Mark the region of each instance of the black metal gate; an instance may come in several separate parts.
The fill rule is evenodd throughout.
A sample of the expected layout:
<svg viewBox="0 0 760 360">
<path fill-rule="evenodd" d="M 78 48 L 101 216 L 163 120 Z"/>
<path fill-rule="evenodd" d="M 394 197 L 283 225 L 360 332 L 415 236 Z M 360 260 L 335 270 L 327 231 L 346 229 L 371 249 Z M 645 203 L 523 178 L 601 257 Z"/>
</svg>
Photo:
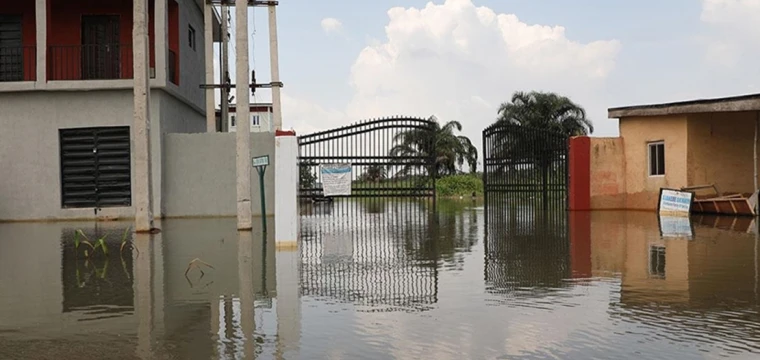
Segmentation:
<svg viewBox="0 0 760 360">
<path fill-rule="evenodd" d="M 425 252 L 436 233 L 434 228 L 435 190 L 435 143 L 436 125 L 434 121 L 416 118 L 387 118 L 365 121 L 352 125 L 299 137 L 299 159 L 300 181 L 299 189 L 301 240 L 300 252 L 302 295 L 324 297 L 385 310 L 424 311 L 437 301 L 437 266 L 418 259 L 418 254 Z M 350 179 L 350 192 L 335 196 L 326 183 L 330 176 Z M 350 169 L 349 175 L 330 175 L 336 163 L 344 170 Z M 398 287 L 405 289 L 401 295 Z"/>
<path fill-rule="evenodd" d="M 348 126 L 307 135 L 299 136 L 299 164 L 300 176 L 299 199 L 316 202 L 333 201 L 337 198 L 427 198 L 434 199 L 435 195 L 435 125 L 433 121 L 424 119 L 395 117 L 367 121 Z M 351 192 L 347 195 L 325 197 L 321 170 L 324 165 L 342 164 L 351 168 Z"/>
<path fill-rule="evenodd" d="M 484 183 L 486 210 L 512 208 L 516 210 L 527 207 L 549 211 L 565 212 L 568 205 L 568 136 L 561 133 L 515 125 L 495 124 L 483 131 L 484 165 Z"/>
</svg>

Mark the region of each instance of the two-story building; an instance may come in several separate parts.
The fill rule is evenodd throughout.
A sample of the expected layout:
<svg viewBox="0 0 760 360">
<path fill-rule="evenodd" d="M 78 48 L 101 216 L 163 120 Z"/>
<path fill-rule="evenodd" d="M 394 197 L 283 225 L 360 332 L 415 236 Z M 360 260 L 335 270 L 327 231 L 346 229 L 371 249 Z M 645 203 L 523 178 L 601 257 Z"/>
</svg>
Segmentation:
<svg viewBox="0 0 760 360">
<path fill-rule="evenodd" d="M 133 115 L 133 61 L 132 36 L 133 2 L 129 0 L 0 0 L 0 144 L 0 220 L 70 219 L 92 217 L 94 209 L 101 209 L 104 215 L 132 217 L 134 213 L 132 202 L 133 157 L 131 147 Z M 151 150 L 152 154 L 153 213 L 160 217 L 162 188 L 162 135 L 166 133 L 206 132 L 206 95 L 199 85 L 205 82 L 205 42 L 219 39 L 204 39 L 204 0 L 149 0 Z"/>
</svg>

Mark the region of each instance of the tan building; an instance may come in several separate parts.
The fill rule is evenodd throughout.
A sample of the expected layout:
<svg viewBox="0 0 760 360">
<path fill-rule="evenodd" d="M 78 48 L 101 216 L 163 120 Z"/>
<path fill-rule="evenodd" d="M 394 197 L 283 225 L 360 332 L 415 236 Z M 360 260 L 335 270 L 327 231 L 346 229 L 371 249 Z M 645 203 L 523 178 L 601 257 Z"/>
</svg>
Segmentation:
<svg viewBox="0 0 760 360">
<path fill-rule="evenodd" d="M 746 96 L 616 108 L 609 109 L 608 117 L 619 119 L 620 138 L 597 138 L 581 137 L 571 139 L 571 209 L 579 210 L 598 209 L 623 209 L 656 210 L 659 189 L 715 184 L 721 192 L 750 194 L 754 192 L 754 167 L 756 126 L 760 118 L 760 94 Z"/>
</svg>

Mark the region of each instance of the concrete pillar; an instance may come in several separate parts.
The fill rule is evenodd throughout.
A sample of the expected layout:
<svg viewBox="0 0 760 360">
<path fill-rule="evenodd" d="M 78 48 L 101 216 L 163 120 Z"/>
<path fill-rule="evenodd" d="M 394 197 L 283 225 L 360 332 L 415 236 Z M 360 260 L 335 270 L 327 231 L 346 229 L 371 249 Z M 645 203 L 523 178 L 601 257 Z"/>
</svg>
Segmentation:
<svg viewBox="0 0 760 360">
<path fill-rule="evenodd" d="M 294 132 L 280 132 L 276 134 L 275 143 L 275 239 L 278 249 L 285 248 L 292 249 L 297 247 L 297 243 L 300 232 L 298 204 L 299 171 L 297 162 L 298 152 L 298 141 Z"/>
<path fill-rule="evenodd" d="M 205 2 L 204 9 L 204 19 L 205 23 L 204 28 L 204 40 L 205 62 L 205 84 L 215 84 L 214 73 L 214 64 L 213 60 L 214 56 L 213 49 L 213 9 L 211 4 Z M 207 132 L 216 132 L 215 105 L 215 89 L 206 89 L 206 110 Z"/>
<path fill-rule="evenodd" d="M 36 34 L 36 82 L 44 85 L 47 81 L 46 67 L 47 65 L 47 6 L 48 8 L 47 0 L 35 0 L 35 12 Z"/>
<path fill-rule="evenodd" d="M 167 84 L 168 72 L 167 60 L 168 46 L 168 0 L 156 0 L 154 6 L 155 21 L 154 26 L 155 41 L 153 50 L 155 53 L 155 69 L 156 77 L 155 81 L 159 84 Z"/>
<path fill-rule="evenodd" d="M 253 281 L 253 234 L 249 231 L 239 232 L 238 245 L 238 269 L 239 289 L 240 307 L 241 313 L 240 326 L 243 333 L 243 339 L 244 358 L 249 359 L 253 359 L 255 350 L 255 341 L 254 337 L 255 327 L 255 309 Z"/>
<path fill-rule="evenodd" d="M 269 19 L 270 55 L 271 81 L 274 82 L 280 82 L 279 69 L 278 41 L 276 17 L 276 6 L 268 5 Z M 272 98 L 274 131 L 281 130 L 282 126 L 281 97 L 281 89 L 278 87 L 272 87 Z"/>
<path fill-rule="evenodd" d="M 248 4 L 248 0 L 236 0 L 236 47 L 237 51 L 236 64 L 236 112 L 238 120 L 236 126 L 236 159 L 237 181 L 237 222 L 238 230 L 252 230 L 251 187 L 250 125 L 250 96 L 249 57 Z"/>
<path fill-rule="evenodd" d="M 152 189 L 150 139 L 150 108 L 149 65 L 148 0 L 134 0 L 133 11 L 133 59 L 134 81 L 134 120 L 132 129 L 134 162 L 133 195 L 135 211 L 135 226 L 137 232 L 146 232 L 153 228 L 152 199 Z"/>
<path fill-rule="evenodd" d="M 282 250 L 278 249 L 276 253 L 276 304 L 277 328 L 276 359 L 283 359 L 298 358 L 301 329 L 301 302 L 299 288 L 299 281 L 300 257 L 298 249 L 292 249 Z"/>
</svg>

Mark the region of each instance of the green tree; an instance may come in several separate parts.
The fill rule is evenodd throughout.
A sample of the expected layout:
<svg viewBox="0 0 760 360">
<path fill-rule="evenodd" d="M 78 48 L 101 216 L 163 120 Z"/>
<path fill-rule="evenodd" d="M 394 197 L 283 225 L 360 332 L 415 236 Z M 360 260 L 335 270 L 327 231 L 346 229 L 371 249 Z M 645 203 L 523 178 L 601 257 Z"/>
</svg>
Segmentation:
<svg viewBox="0 0 760 360">
<path fill-rule="evenodd" d="M 512 97 L 511 102 L 502 103 L 498 111 L 497 123 L 522 126 L 562 133 L 568 136 L 590 135 L 594 130 L 592 122 L 586 116 L 585 110 L 579 105 L 564 96 L 549 92 L 533 92 L 515 92 Z"/>
<path fill-rule="evenodd" d="M 299 165 L 299 170 L 300 184 L 301 188 L 308 189 L 313 188 L 317 179 L 317 177 L 312 170 L 310 164 L 305 164 L 300 166 Z"/>
<path fill-rule="evenodd" d="M 456 135 L 454 131 L 461 132 L 463 126 L 457 121 L 450 121 L 441 125 L 433 115 L 431 119 L 431 129 L 415 128 L 399 133 L 394 137 L 395 146 L 390 151 L 390 156 L 399 157 L 421 157 L 425 158 L 434 157 L 435 164 L 434 173 L 439 176 L 456 174 L 465 162 L 469 165 L 471 173 L 475 171 L 478 158 L 477 150 L 467 136 Z M 406 175 L 416 166 L 408 165 L 400 172 Z"/>
<path fill-rule="evenodd" d="M 368 167 L 365 171 L 360 178 L 361 181 L 372 182 L 379 182 L 386 179 L 386 170 L 383 166 L 375 164 Z"/>
</svg>

